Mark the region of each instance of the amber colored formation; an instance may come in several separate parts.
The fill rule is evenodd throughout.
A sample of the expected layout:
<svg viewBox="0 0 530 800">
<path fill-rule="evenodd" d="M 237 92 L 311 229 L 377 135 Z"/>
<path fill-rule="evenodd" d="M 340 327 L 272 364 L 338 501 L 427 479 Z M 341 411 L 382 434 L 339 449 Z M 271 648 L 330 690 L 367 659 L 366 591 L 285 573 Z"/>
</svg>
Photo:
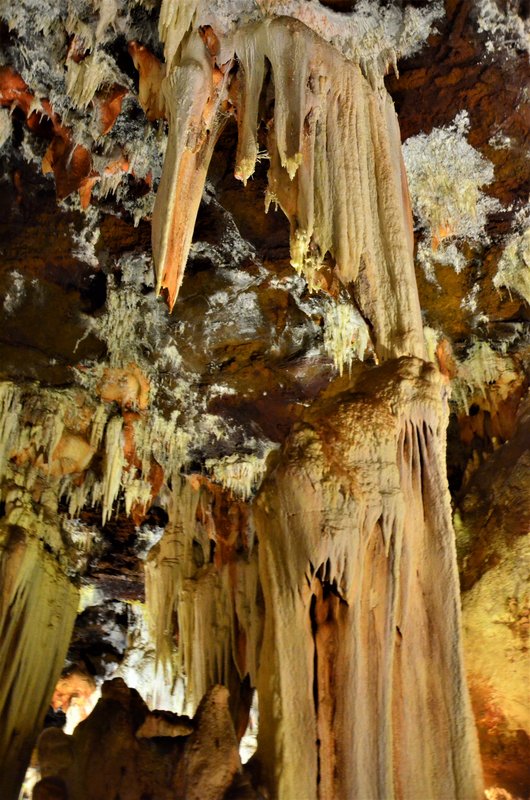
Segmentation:
<svg viewBox="0 0 530 800">
<path fill-rule="evenodd" d="M 258 108 L 267 58 L 271 65 L 275 94 L 274 120 L 270 122 L 268 147 L 270 159 L 266 205 L 279 204 L 291 222 L 291 264 L 306 277 L 311 288 L 318 284 L 317 275 L 327 253 L 333 257 L 337 275 L 346 285 L 354 281 L 359 307 L 373 325 L 378 355 L 383 358 L 404 354 L 423 355 L 420 312 L 414 284 L 412 258 L 412 221 L 400 147 L 399 129 L 391 101 L 380 82 L 373 87 L 356 64 L 351 64 L 299 22 L 287 19 L 277 19 L 239 30 L 233 45 L 240 68 L 235 104 L 238 121 L 238 147 L 234 174 L 246 184 L 254 172 L 258 154 L 257 131 Z M 165 95 L 170 117 L 168 149 L 153 218 L 153 252 L 160 290 L 167 290 L 169 306 L 172 310 L 183 278 L 197 211 L 213 149 L 229 111 L 231 61 L 218 67 L 206 41 L 197 33 L 183 40 L 181 56 L 166 80 Z"/>
<path fill-rule="evenodd" d="M 149 800 L 514 800 L 530 795 L 529 627 L 530 623 L 529 470 L 530 299 L 529 18 L 527 3 L 504 0 L 373 0 L 176 0 L 27 2 L 0 5 L 0 789 L 1 800 Z"/>
<path fill-rule="evenodd" d="M 54 689 L 57 674 L 64 662 L 76 613 L 77 593 L 66 573 L 61 543 L 57 541 L 57 523 L 53 518 L 39 519 L 32 511 L 30 497 L 19 497 L 15 494 L 8 504 L 1 528 L 2 539 L 0 625 L 2 636 L 0 647 L 2 728 L 0 739 L 1 786 L 4 797 L 15 797 L 30 758 L 35 732 L 40 726 Z"/>
</svg>

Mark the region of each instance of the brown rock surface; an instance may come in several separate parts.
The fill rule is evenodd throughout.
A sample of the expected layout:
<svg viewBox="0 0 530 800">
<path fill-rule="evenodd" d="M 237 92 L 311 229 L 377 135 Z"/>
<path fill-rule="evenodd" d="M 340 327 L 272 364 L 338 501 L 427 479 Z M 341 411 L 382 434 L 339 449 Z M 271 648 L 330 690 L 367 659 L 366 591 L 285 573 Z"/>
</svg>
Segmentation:
<svg viewBox="0 0 530 800">
<path fill-rule="evenodd" d="M 460 499 L 457 533 L 463 594 L 463 627 L 471 694 L 476 716 L 487 785 L 504 787 L 518 797 L 526 797 L 530 791 L 530 781 L 526 766 L 530 750 L 530 694 L 529 673 L 530 583 L 530 434 L 527 399 L 520 409 L 513 435 L 479 466 L 467 484 Z"/>
<path fill-rule="evenodd" d="M 119 796 L 125 800 L 171 800 L 178 798 L 189 800 L 223 800 L 241 770 L 237 742 L 228 710 L 228 692 L 224 687 L 214 686 L 201 703 L 191 724 L 177 734 L 158 731 L 156 736 L 145 737 L 145 724 L 149 716 L 147 708 L 135 690 L 130 690 L 119 678 L 103 685 L 101 698 L 89 718 L 80 724 L 71 737 L 56 729 L 45 730 L 39 739 L 38 758 L 43 778 L 35 788 L 34 797 L 53 797 L 52 787 L 64 787 L 64 797 L 70 800 L 107 800 L 112 796 Z"/>
</svg>

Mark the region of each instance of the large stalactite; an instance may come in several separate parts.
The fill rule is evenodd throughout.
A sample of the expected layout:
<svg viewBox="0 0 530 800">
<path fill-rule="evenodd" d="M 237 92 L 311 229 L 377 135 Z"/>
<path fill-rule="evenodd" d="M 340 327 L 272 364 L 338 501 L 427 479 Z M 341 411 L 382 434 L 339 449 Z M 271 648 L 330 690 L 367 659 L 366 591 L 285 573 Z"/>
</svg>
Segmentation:
<svg viewBox="0 0 530 800">
<path fill-rule="evenodd" d="M 230 42 L 239 66 L 237 80 L 231 76 L 232 59 L 218 67 L 215 55 L 216 48 L 226 58 L 226 46 L 212 33 L 213 43 L 196 31 L 186 35 L 180 45 L 180 56 L 166 78 L 164 91 L 169 114 L 170 130 L 166 160 L 153 215 L 153 251 L 160 290 L 167 290 L 169 306 L 173 308 L 181 284 L 191 242 L 195 220 L 215 142 L 230 109 L 231 77 L 234 87 L 239 139 L 235 173 L 245 184 L 254 171 L 258 154 L 257 129 L 259 100 L 268 61 L 274 83 L 274 118 L 269 124 L 269 187 L 265 204 L 278 203 L 291 222 L 291 264 L 306 277 L 311 288 L 318 287 L 318 273 L 328 253 L 333 259 L 336 273 L 345 284 L 354 283 L 357 302 L 373 328 L 377 353 L 382 359 L 406 354 L 424 356 L 421 318 L 412 258 L 412 220 L 401 152 L 399 129 L 393 105 L 384 87 L 381 74 L 370 72 L 371 82 L 356 63 L 348 61 L 302 23 L 289 18 L 277 18 L 240 29 Z"/>
</svg>

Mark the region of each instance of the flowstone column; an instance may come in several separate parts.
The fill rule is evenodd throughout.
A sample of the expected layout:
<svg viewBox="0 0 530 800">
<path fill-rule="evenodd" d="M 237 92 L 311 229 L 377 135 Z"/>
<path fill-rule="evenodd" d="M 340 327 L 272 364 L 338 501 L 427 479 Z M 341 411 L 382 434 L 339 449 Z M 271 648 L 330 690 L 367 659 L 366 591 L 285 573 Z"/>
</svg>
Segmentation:
<svg viewBox="0 0 530 800">
<path fill-rule="evenodd" d="M 165 98 L 171 135 L 153 217 L 153 255 L 158 285 L 172 309 L 182 280 L 200 196 L 215 142 L 226 115 L 235 115 L 239 131 L 235 173 L 245 184 L 254 171 L 260 143 L 257 131 L 265 121 L 269 165 L 266 204 L 276 203 L 289 218 L 291 265 L 306 278 L 310 290 L 327 289 L 326 268 L 346 287 L 369 328 L 377 364 L 344 396 L 315 404 L 304 423 L 291 433 L 277 467 L 259 496 L 256 509 L 260 581 L 265 601 L 264 629 L 257 674 L 260 709 L 258 759 L 274 800 L 420 800 L 474 800 L 483 794 L 477 746 L 462 666 L 458 582 L 445 467 L 445 431 L 448 414 L 443 380 L 434 366 L 426 365 L 421 313 L 414 272 L 412 223 L 397 117 L 384 85 L 384 73 L 400 52 L 383 37 L 367 35 L 361 13 L 334 17 L 316 3 L 226 2 L 220 14 L 199 0 L 184 4 L 163 0 L 160 29 L 166 56 Z M 274 100 L 273 110 L 260 102 L 263 85 Z M 348 32 L 335 27 L 340 19 Z"/>
<path fill-rule="evenodd" d="M 444 457 L 447 414 L 444 385 L 436 369 L 417 359 L 403 358 L 370 373 L 349 393 L 312 409 L 306 424 L 291 434 L 280 463 L 263 488 L 257 504 L 256 521 L 260 545 L 260 575 L 265 597 L 265 628 L 258 681 L 260 704 L 259 759 L 270 782 L 273 796 L 281 800 L 298 797 L 308 800 L 472 799 L 482 797 L 482 783 L 475 732 L 461 656 L 459 590 Z"/>
</svg>

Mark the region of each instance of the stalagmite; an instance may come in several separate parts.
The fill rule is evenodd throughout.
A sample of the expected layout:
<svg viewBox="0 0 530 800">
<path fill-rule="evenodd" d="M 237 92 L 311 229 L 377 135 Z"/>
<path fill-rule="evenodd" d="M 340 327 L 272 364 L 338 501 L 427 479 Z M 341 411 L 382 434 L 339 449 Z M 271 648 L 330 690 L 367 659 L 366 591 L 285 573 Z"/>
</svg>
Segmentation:
<svg viewBox="0 0 530 800">
<path fill-rule="evenodd" d="M 175 730 L 169 731 L 170 725 L 154 728 L 151 736 L 145 722 L 153 718 L 138 692 L 128 688 L 120 678 L 104 683 L 101 697 L 90 717 L 79 725 L 71 736 L 55 728 L 43 731 L 38 748 L 43 780 L 35 787 L 34 797 L 62 797 L 69 800 L 107 800 L 111 797 L 121 797 L 125 800 L 144 800 L 148 797 L 158 800 L 222 800 L 240 797 L 237 790 L 244 786 L 248 800 L 254 800 L 256 796 L 242 775 L 236 737 L 228 710 L 228 692 L 223 686 L 213 686 L 202 701 L 193 720 L 169 715 Z M 47 794 L 53 786 L 58 793 Z"/>
<path fill-rule="evenodd" d="M 260 544 L 260 578 L 265 597 L 265 626 L 258 678 L 260 713 L 258 756 L 275 796 L 283 800 L 294 797 L 355 799 L 480 798 L 482 789 L 475 731 L 466 686 L 461 652 L 459 596 L 449 499 L 444 472 L 444 442 L 447 411 L 444 385 L 434 367 L 415 360 L 402 359 L 359 381 L 354 390 L 314 409 L 290 438 L 280 462 L 260 494 L 255 516 Z"/>
</svg>

